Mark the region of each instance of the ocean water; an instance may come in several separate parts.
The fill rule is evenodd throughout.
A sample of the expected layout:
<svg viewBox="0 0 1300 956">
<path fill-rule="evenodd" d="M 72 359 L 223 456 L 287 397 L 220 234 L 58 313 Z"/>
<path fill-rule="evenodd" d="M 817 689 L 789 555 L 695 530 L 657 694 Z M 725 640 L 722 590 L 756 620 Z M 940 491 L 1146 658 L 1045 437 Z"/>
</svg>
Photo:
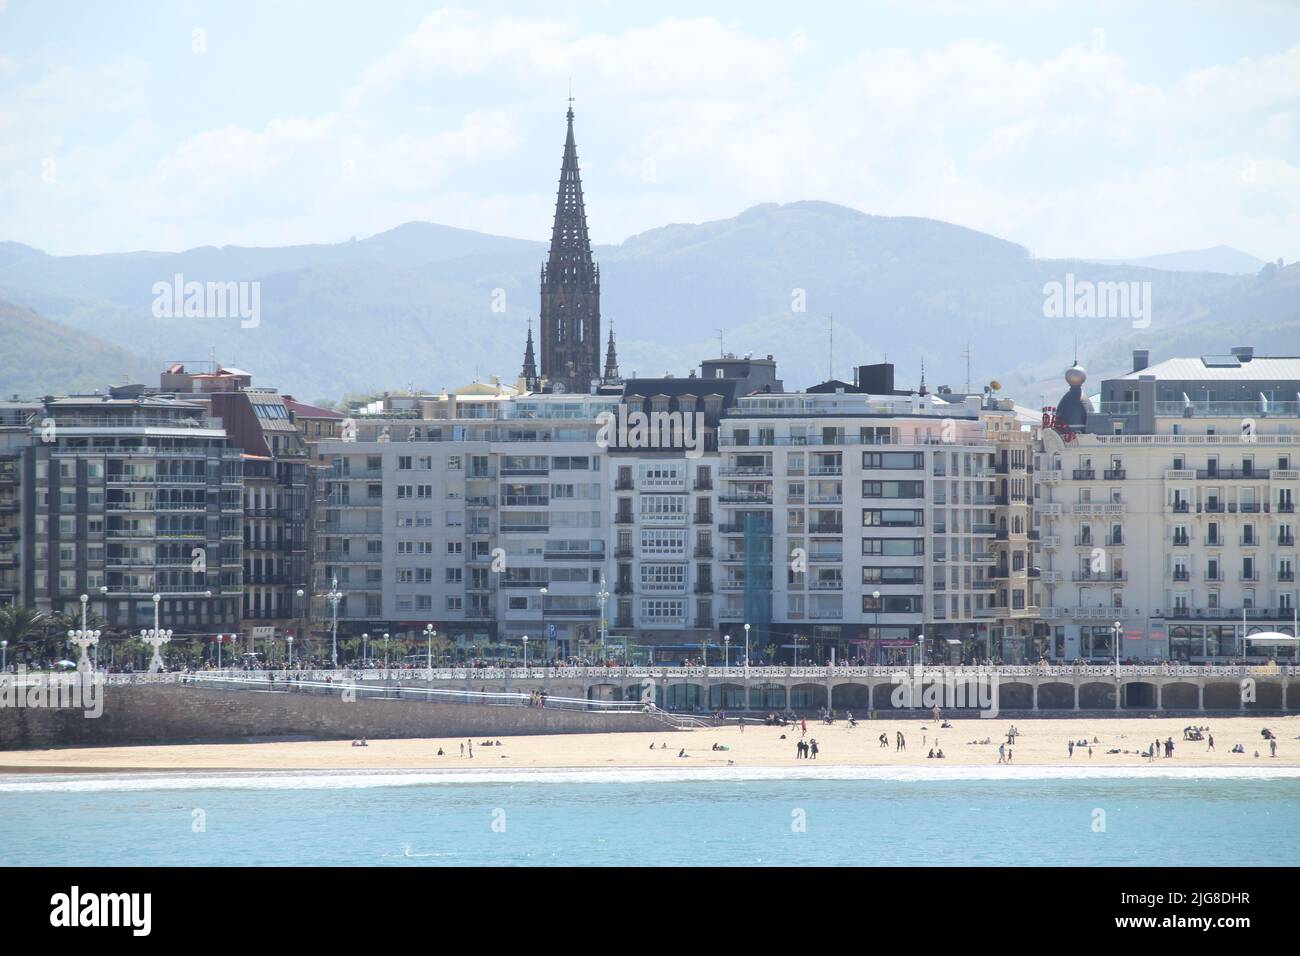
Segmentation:
<svg viewBox="0 0 1300 956">
<path fill-rule="evenodd" d="M 358 865 L 401 866 L 524 865 L 865 865 L 1294 865 L 1300 857 L 1300 770 L 1208 772 L 1175 768 L 1136 775 L 1068 768 L 802 769 L 659 771 L 328 772 L 0 776 L 0 865 Z"/>
</svg>

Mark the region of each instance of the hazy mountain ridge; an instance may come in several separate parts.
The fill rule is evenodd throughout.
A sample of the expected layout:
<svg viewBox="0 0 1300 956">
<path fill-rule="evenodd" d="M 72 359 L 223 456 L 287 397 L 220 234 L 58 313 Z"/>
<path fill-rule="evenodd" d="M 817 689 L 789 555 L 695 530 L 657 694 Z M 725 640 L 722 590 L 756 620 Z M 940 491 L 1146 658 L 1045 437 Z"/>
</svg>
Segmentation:
<svg viewBox="0 0 1300 956">
<path fill-rule="evenodd" d="M 966 343 L 972 345 L 972 385 L 998 377 L 1011 393 L 1055 375 L 1072 359 L 1076 333 L 1082 361 L 1144 340 L 1157 360 L 1178 340 L 1216 352 L 1269 323 L 1300 323 L 1300 290 L 1284 279 L 1265 290 L 1257 277 L 1161 270 L 1121 263 L 1034 259 L 1022 245 L 931 219 L 874 216 L 824 202 L 757 205 L 727 220 L 662 226 L 594 251 L 601 265 L 603 317 L 616 331 L 623 373 L 682 374 L 719 349 L 718 328 L 728 351 L 775 355 L 786 385 L 800 388 L 828 376 L 850 378 L 853 366 L 887 356 L 898 365 L 899 382 L 917 385 L 924 359 L 928 384 L 964 385 Z M 497 373 L 511 382 L 520 372 L 526 318 L 538 312 L 538 276 L 547 244 L 410 222 L 365 240 L 275 249 L 209 247 L 181 252 L 53 257 L 14 243 L 0 244 L 0 294 L 58 321 L 162 360 L 217 357 L 253 370 L 258 382 L 313 396 L 413 385 L 434 389 Z M 155 319 L 150 311 L 153 284 L 178 274 L 197 282 L 260 278 L 262 316 L 257 328 L 243 329 L 235 319 Z M 1151 281 L 1154 322 L 1141 332 L 1122 319 L 1054 320 L 1043 317 L 1044 284 L 1071 274 L 1089 281 Z M 834 316 L 833 347 L 828 337 L 829 314 Z"/>
</svg>

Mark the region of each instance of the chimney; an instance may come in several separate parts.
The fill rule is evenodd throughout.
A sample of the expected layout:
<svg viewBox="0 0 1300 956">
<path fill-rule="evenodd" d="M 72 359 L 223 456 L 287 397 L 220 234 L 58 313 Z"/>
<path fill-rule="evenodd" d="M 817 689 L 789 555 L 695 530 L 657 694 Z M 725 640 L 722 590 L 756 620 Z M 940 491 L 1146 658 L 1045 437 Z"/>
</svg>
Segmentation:
<svg viewBox="0 0 1300 956">
<path fill-rule="evenodd" d="M 1135 349 L 1132 353 L 1132 371 L 1136 373 L 1145 370 L 1149 365 L 1149 350 L 1139 350 Z"/>
<path fill-rule="evenodd" d="M 1238 359 L 1241 364 L 1246 364 L 1253 360 L 1253 347 L 1247 346 L 1242 347 L 1233 347 L 1230 352 Z"/>
</svg>

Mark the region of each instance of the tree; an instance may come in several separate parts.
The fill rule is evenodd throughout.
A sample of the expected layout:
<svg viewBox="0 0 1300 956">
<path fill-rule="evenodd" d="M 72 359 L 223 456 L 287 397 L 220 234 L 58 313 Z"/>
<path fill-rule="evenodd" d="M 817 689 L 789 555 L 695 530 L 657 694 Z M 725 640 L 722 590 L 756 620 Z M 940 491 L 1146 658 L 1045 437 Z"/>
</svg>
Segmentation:
<svg viewBox="0 0 1300 956">
<path fill-rule="evenodd" d="M 48 620 L 46 613 L 15 604 L 0 607 L 0 640 L 6 640 L 15 653 L 20 645 L 28 642 L 33 638 L 44 638 Z"/>
</svg>

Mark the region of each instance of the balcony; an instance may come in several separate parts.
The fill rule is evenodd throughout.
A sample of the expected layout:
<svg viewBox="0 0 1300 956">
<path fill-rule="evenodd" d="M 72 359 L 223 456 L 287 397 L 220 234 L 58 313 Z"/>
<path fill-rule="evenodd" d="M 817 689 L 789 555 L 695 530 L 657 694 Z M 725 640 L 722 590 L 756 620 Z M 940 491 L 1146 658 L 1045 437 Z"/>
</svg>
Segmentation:
<svg viewBox="0 0 1300 956">
<path fill-rule="evenodd" d="M 1190 581 L 1190 574 L 1188 570 L 1184 569 L 1175 569 L 1172 573 L 1173 580 L 1177 582 L 1185 582 Z"/>
<path fill-rule="evenodd" d="M 1295 582 L 1295 572 L 1292 570 L 1281 570 L 1277 572 L 1277 580 L 1280 582 Z"/>
<path fill-rule="evenodd" d="M 713 516 L 711 512 L 695 512 L 693 515 L 693 523 L 699 525 L 708 525 L 713 523 Z"/>
<path fill-rule="evenodd" d="M 709 478 L 703 478 L 697 477 L 693 485 L 693 489 L 697 491 L 709 491 L 714 488 L 713 481 Z"/>
<path fill-rule="evenodd" d="M 616 524 L 632 524 L 634 521 L 634 517 L 632 513 L 628 512 L 620 512 L 615 515 L 614 522 Z"/>
<path fill-rule="evenodd" d="M 808 529 L 810 534 L 835 535 L 843 535 L 843 525 L 839 523 L 827 522 L 814 522 L 809 524 Z"/>
<path fill-rule="evenodd" d="M 1108 469 L 1103 472 L 1104 480 L 1110 481 L 1126 480 L 1127 474 L 1125 469 Z"/>
<path fill-rule="evenodd" d="M 616 480 L 615 486 L 615 490 L 622 491 L 631 491 L 634 487 L 634 481 L 629 477 L 621 477 Z"/>
<path fill-rule="evenodd" d="M 1172 541 L 1172 545 L 1176 547 L 1190 547 L 1190 539 L 1186 536 L 1175 536 Z"/>
<path fill-rule="evenodd" d="M 1293 535 L 1287 534 L 1285 535 L 1279 534 L 1277 542 L 1279 546 L 1286 547 L 1293 547 L 1295 544 L 1295 539 Z"/>
<path fill-rule="evenodd" d="M 1291 514 L 1295 513 L 1295 503 L 1292 501 L 1282 501 L 1277 503 L 1276 507 L 1277 513 L 1284 514 Z"/>
<path fill-rule="evenodd" d="M 714 590 L 711 581 L 702 581 L 695 584 L 694 589 L 694 593 L 698 595 L 706 595 L 714 593 Z"/>
<path fill-rule="evenodd" d="M 1234 480 L 1238 479 L 1255 480 L 1265 480 L 1269 478 L 1270 470 L 1251 467 L 1223 467 L 1219 468 L 1196 469 L 1196 479 L 1207 480 Z"/>
<path fill-rule="evenodd" d="M 621 559 L 631 559 L 635 550 L 629 545 L 621 545 L 615 547 L 615 557 Z"/>
<path fill-rule="evenodd" d="M 701 558 L 712 558 L 714 554 L 714 550 L 711 545 L 697 545 L 693 551 L 693 556 L 698 559 Z"/>
<path fill-rule="evenodd" d="M 1095 480 L 1096 476 L 1095 470 L 1091 469 L 1075 469 L 1072 473 L 1073 480 L 1078 481 L 1084 481 Z"/>
<path fill-rule="evenodd" d="M 1171 512 L 1178 514 L 1186 514 L 1190 513 L 1190 502 L 1185 500 L 1176 500 L 1171 503 Z"/>
</svg>

